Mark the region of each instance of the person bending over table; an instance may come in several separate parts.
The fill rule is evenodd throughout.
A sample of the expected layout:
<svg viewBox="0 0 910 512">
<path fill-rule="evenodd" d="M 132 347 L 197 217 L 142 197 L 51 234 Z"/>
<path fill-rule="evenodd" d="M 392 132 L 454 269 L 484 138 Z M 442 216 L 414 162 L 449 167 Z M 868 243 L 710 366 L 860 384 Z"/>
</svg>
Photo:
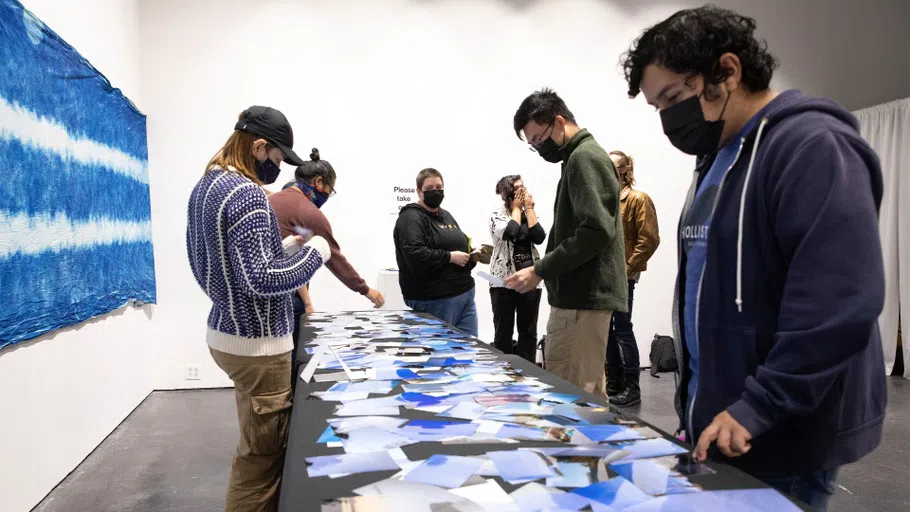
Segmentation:
<svg viewBox="0 0 910 512">
<path fill-rule="evenodd" d="M 334 237 L 331 225 L 320 209 L 336 192 L 335 186 L 337 179 L 336 171 L 328 161 L 321 159 L 318 149 L 313 148 L 309 160 L 298 167 L 295 173 L 295 181 L 286 186 L 282 191 L 271 195 L 269 199 L 277 217 L 282 236 L 293 236 L 299 228 L 305 228 L 326 239 L 333 254 L 326 266 L 346 287 L 368 298 L 376 309 L 384 305 L 384 296 L 377 290 L 370 288 L 342 253 L 339 245 Z M 291 358 L 296 362 L 297 335 L 299 327 L 299 315 L 315 311 L 307 286 L 300 287 L 292 297 L 294 309 L 294 351 Z"/>
<path fill-rule="evenodd" d="M 399 282 L 405 303 L 413 310 L 430 314 L 474 336 L 478 335 L 478 322 L 475 301 L 475 284 L 471 271 L 476 265 L 470 254 L 469 240 L 450 213 L 440 207 L 444 197 L 444 181 L 440 172 L 428 167 L 418 174 L 416 182 L 419 201 L 403 207 L 399 214 L 393 234 L 399 271 Z"/>
<path fill-rule="evenodd" d="M 276 511 L 286 448 L 291 402 L 291 293 L 306 283 L 331 255 L 328 243 L 318 235 L 306 242 L 299 236 L 282 239 L 262 184 L 272 184 L 279 177 L 281 160 L 297 165 L 303 163 L 292 150 L 293 136 L 290 124 L 282 113 L 269 107 L 253 106 L 242 113 L 232 135 L 209 163 L 192 193 L 188 207 L 187 248 L 190 265 L 197 282 L 214 303 L 209 315 L 206 340 L 213 358 L 234 383 L 240 434 L 240 441 L 234 457 L 225 506 L 226 511 Z"/>
<path fill-rule="evenodd" d="M 536 245 L 543 244 L 547 234 L 538 221 L 533 197 L 524 185 L 520 175 L 511 175 L 500 178 L 495 191 L 503 199 L 504 205 L 492 213 L 490 223 L 491 236 L 494 246 L 490 269 L 492 275 L 504 280 L 517 271 L 530 267 L 540 259 Z M 538 315 L 543 283 L 541 282 L 534 290 L 523 294 L 500 285 L 491 284 L 490 291 L 494 320 L 494 347 L 507 354 L 516 354 L 531 362 L 535 363 Z M 516 316 L 518 328 L 517 345 L 512 345 Z"/>
</svg>

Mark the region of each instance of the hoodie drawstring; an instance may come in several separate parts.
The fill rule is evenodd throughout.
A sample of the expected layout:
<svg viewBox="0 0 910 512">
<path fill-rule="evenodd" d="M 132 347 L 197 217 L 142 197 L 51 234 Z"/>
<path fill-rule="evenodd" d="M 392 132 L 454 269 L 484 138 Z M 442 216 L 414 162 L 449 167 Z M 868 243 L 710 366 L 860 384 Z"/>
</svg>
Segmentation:
<svg viewBox="0 0 910 512">
<path fill-rule="evenodd" d="M 736 295 L 735 302 L 739 313 L 742 313 L 742 254 L 743 236 L 744 208 L 751 175 L 753 168 L 763 130 L 770 120 L 766 117 L 761 120 L 753 147 L 752 152 L 741 195 L 738 224 L 737 248 L 736 291 Z"/>
</svg>

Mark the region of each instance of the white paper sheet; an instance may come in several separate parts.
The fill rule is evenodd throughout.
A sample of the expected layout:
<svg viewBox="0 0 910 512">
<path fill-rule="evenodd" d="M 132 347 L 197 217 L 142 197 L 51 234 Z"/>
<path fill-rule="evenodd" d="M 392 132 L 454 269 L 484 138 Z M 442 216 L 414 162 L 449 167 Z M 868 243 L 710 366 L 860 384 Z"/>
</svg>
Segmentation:
<svg viewBox="0 0 910 512">
<path fill-rule="evenodd" d="M 493 276 L 487 272 L 481 271 L 476 271 L 476 275 L 486 280 L 495 286 L 500 287 L 504 287 L 504 281 L 500 278 Z"/>
<path fill-rule="evenodd" d="M 467 486 L 450 490 L 449 493 L 466 498 L 488 510 L 495 510 L 499 512 L 519 512 L 520 508 L 515 502 L 510 495 L 506 493 L 496 481 L 491 479 L 487 479 L 484 484 L 479 485 Z"/>
</svg>

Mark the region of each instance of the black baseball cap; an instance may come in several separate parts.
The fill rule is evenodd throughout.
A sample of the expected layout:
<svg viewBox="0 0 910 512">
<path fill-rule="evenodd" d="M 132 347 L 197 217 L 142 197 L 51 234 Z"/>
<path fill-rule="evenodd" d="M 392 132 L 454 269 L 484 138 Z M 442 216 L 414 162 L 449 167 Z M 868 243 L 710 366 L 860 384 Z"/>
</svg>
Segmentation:
<svg viewBox="0 0 910 512">
<path fill-rule="evenodd" d="M 254 105 L 243 111 L 239 120 L 235 125 L 234 129 L 250 133 L 263 138 L 279 148 L 285 155 L 284 161 L 292 165 L 299 166 L 305 162 L 292 150 L 293 144 L 293 132 L 290 124 L 285 116 L 278 110 L 268 107 Z"/>
</svg>

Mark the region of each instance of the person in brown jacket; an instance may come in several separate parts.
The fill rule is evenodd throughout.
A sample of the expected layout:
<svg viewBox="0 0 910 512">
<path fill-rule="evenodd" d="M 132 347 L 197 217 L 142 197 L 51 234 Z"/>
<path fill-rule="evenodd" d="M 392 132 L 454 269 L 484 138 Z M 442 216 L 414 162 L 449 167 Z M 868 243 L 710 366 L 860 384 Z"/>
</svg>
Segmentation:
<svg viewBox="0 0 910 512">
<path fill-rule="evenodd" d="M 339 245 L 334 237 L 330 223 L 320 209 L 331 196 L 335 195 L 336 172 L 329 162 L 320 158 L 318 149 L 314 148 L 310 155 L 310 160 L 298 167 L 295 173 L 296 180 L 286 185 L 282 191 L 269 195 L 269 201 L 277 217 L 282 237 L 303 234 L 321 236 L 327 241 L 331 250 L 331 258 L 326 266 L 346 287 L 364 296 L 372 302 L 375 308 L 384 306 L 384 298 L 378 290 L 371 289 L 341 252 Z M 308 286 L 304 286 L 292 297 L 293 301 L 295 322 L 293 328 L 294 351 L 292 357 L 293 373 L 296 377 L 297 360 L 296 354 L 300 315 L 313 312 L 314 308 L 310 298 Z M 296 378 L 292 378 L 292 382 L 296 385 Z"/>
<path fill-rule="evenodd" d="M 641 273 L 647 269 L 647 262 L 659 246 L 660 240 L 655 207 L 650 197 L 645 193 L 632 188 L 635 183 L 633 158 L 620 151 L 611 151 L 610 156 L 620 176 L 621 182 L 620 207 L 624 230 L 626 268 L 628 281 L 628 313 L 614 312 L 607 348 L 607 391 L 610 403 L 619 406 L 629 406 L 638 404 L 642 401 L 639 384 L 640 367 L 639 352 L 631 320 L 634 288 L 639 279 Z"/>
</svg>

